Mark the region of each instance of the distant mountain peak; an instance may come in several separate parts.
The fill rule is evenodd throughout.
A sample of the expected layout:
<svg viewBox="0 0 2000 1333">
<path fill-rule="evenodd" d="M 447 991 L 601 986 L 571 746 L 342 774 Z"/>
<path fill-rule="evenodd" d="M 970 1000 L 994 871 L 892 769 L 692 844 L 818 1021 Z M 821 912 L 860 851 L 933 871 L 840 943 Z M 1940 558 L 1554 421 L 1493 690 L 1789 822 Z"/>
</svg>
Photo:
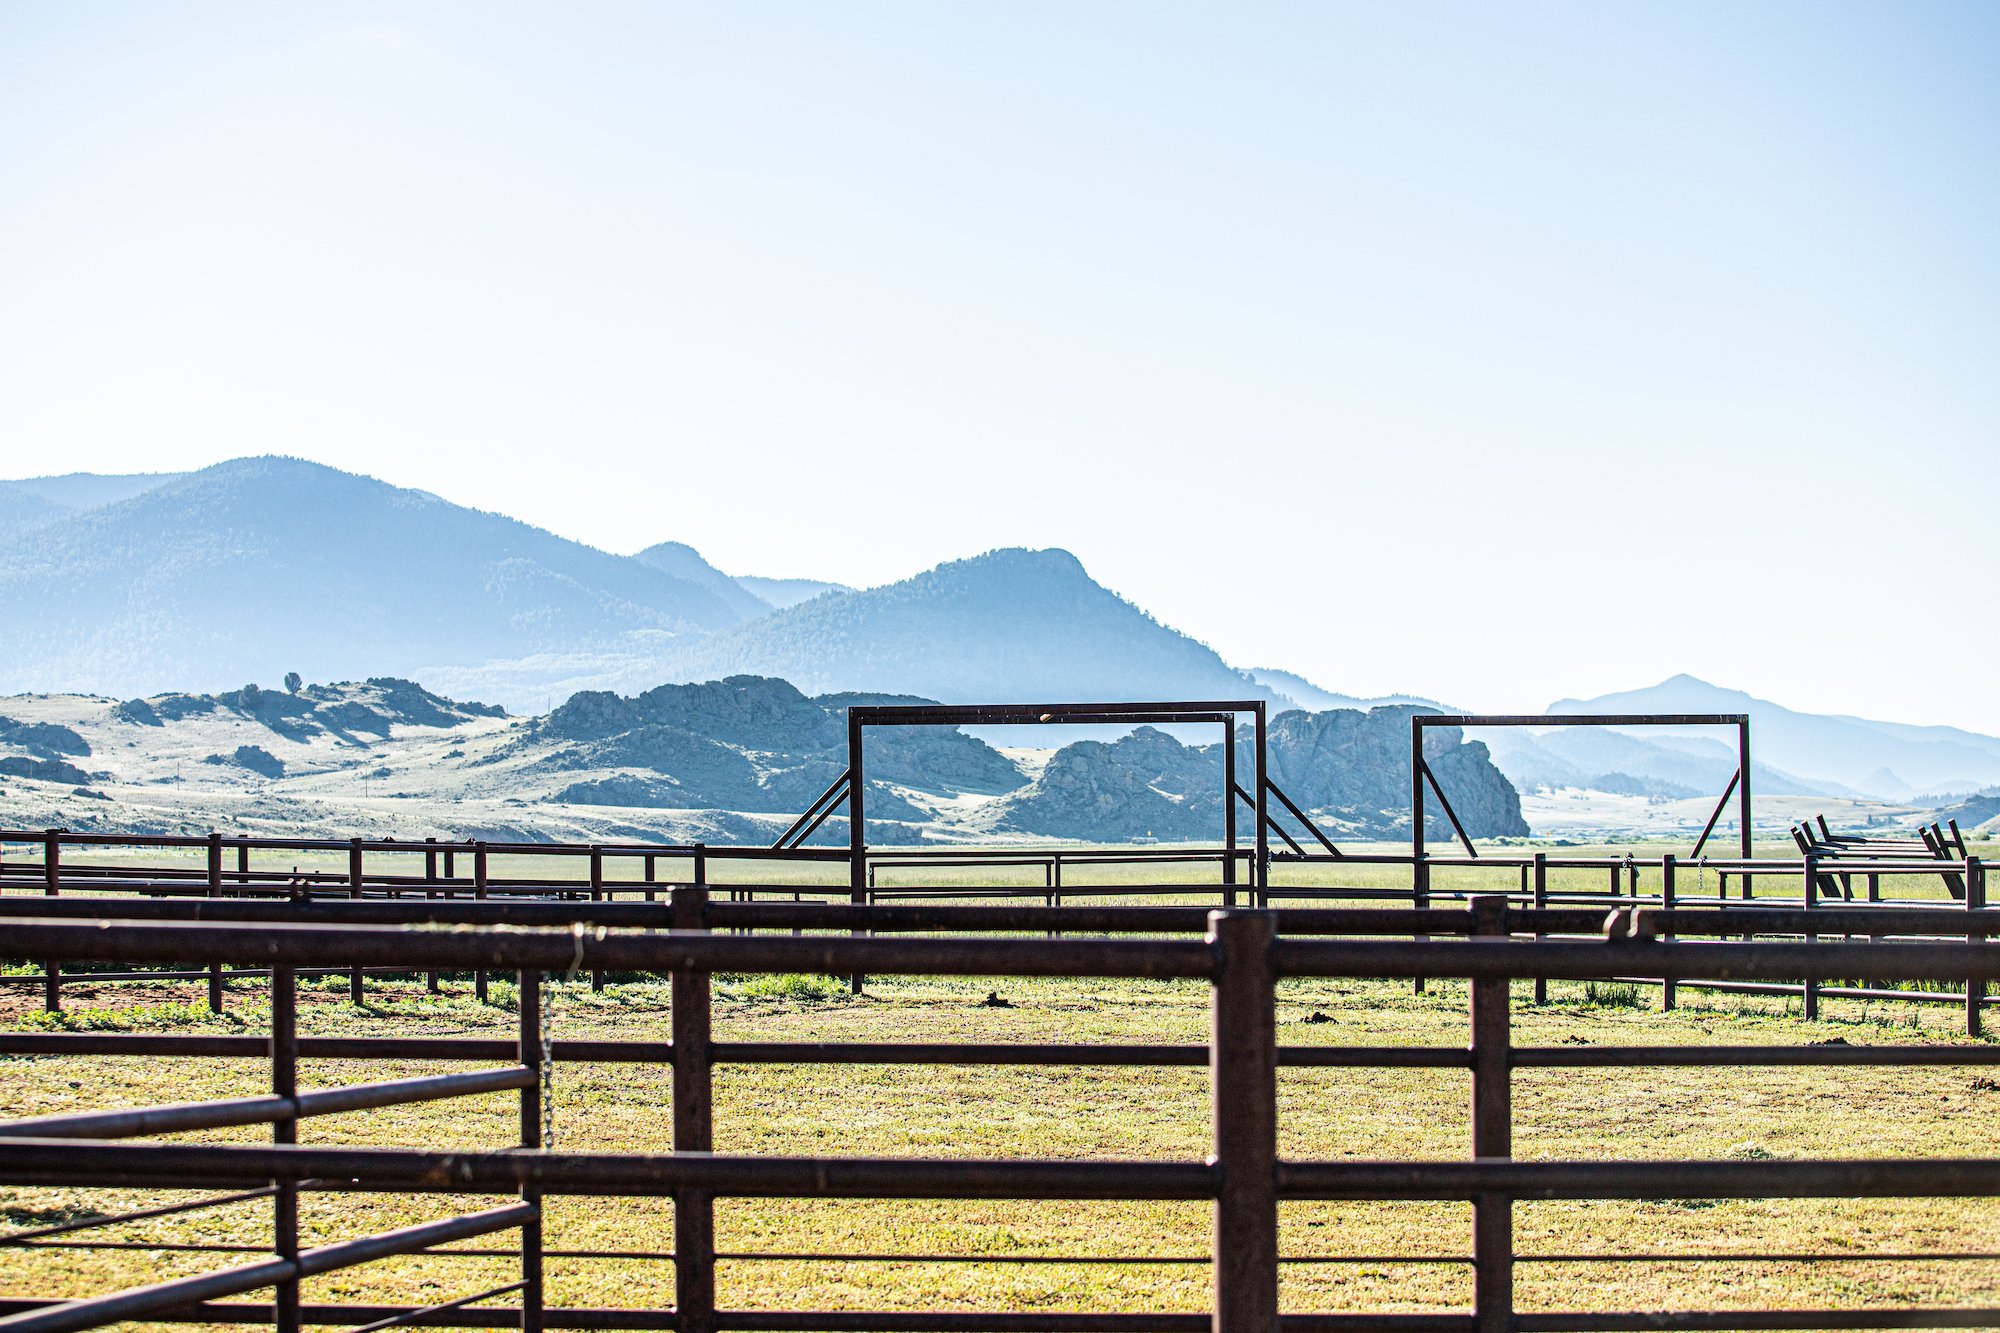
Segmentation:
<svg viewBox="0 0 2000 1333">
<path fill-rule="evenodd" d="M 616 649 L 655 651 L 663 639 L 735 626 L 763 605 L 719 574 L 721 590 L 520 522 L 297 457 L 261 455 L 228 460 L 120 500 L 36 526 L 0 547 L 0 616 L 33 629 L 14 638 L 0 673 L 0 688 L 147 694 L 167 687 L 213 689 L 295 670 L 320 678 L 361 677 L 544 656 L 578 659 Z"/>
<path fill-rule="evenodd" d="M 675 680 L 701 680 L 739 674 L 782 676 L 813 692 L 852 690 L 907 692 L 952 702 L 1000 702 L 1049 699 L 1231 698 L 1264 691 L 1205 646 L 1159 622 L 1092 579 L 1077 556 L 1065 549 L 1013 547 L 946 562 L 903 581 L 857 592 L 824 594 L 668 655 L 663 665 Z"/>
<path fill-rule="evenodd" d="M 682 542 L 670 540 L 658 543 L 637 553 L 633 559 L 701 588 L 713 595 L 735 612 L 738 620 L 746 620 L 769 613 L 773 609 L 771 603 L 712 565 L 694 547 Z"/>
<path fill-rule="evenodd" d="M 1746 712 L 1757 700 L 1745 692 L 1716 685 L 1687 673 L 1677 673 L 1656 685 L 1637 690 L 1609 694 L 1590 699 L 1564 698 L 1551 703 L 1547 711 L 1553 713 L 1642 711 L 1664 712 Z"/>
<path fill-rule="evenodd" d="M 1805 713 L 1682 673 L 1655 686 L 1582 700 L 1564 699 L 1550 706 L 1553 713 L 1740 713 L 1749 715 L 1751 747 L 1755 760 L 1814 783 L 1828 783 L 1890 800 L 1904 799 L 1911 791 L 1945 790 L 2000 779 L 2000 739 L 1953 728 L 1926 728 L 1859 718 Z M 1665 742 L 1671 733 L 1649 728 L 1647 738 Z"/>
<path fill-rule="evenodd" d="M 1045 548 L 1007 547 L 992 550 L 956 563 L 993 565 L 999 567 L 1024 566 L 1086 578 L 1089 577 L 1080 559 L 1067 549 L 1056 547 Z"/>
</svg>

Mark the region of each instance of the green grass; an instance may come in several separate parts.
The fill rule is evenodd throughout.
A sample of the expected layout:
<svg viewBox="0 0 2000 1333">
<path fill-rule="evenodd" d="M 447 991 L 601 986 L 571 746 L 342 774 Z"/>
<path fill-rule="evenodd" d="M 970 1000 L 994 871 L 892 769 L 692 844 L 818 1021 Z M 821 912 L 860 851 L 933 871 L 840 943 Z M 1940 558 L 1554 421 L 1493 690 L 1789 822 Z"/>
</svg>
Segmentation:
<svg viewBox="0 0 2000 1333">
<path fill-rule="evenodd" d="M 1200 1069 L 986 1068 L 724 1065 L 714 1083 L 718 1152 L 1201 1159 L 1209 1148 L 1208 1076 Z M 1989 1156 L 2000 1097 L 1991 1076 L 1950 1068 L 1744 1070 L 1522 1070 L 1515 1075 L 1516 1154 L 1526 1159 Z M 717 978 L 717 1040 L 1205 1041 L 1206 989 L 1197 983 L 974 978 L 879 980 L 860 998 L 826 977 Z M 1206 1206 L 1176 1203 L 831 1201 L 721 1200 L 717 1240 L 723 1251 L 941 1252 L 969 1256 L 1204 1256 L 1210 1227 Z M 1524 1254 L 1801 1251 L 1828 1255 L 1990 1248 L 2000 1229 L 2000 1202 L 1985 1200 L 1643 1200 L 1518 1205 L 1517 1237 Z M 1205 1265 L 737 1261 L 722 1264 L 718 1296 L 727 1307 L 1201 1309 L 1209 1297 Z M 1992 1302 L 2000 1298 L 2000 1263 L 1831 1264 L 1522 1263 L 1517 1279 L 1521 1308 L 1681 1308 Z M 1776 1001 L 1685 992 L 1675 1013 L 1658 1013 L 1656 992 L 1593 998 L 1588 984 L 1557 982 L 1540 1008 L 1516 987 L 1516 1041 L 1596 1044 L 1953 1041 L 1957 1013 L 1877 1002 L 1828 1001 L 1824 1020 L 1806 1025 Z M 1466 1074 L 1439 1070 L 1285 1070 L 1280 1077 L 1280 1151 L 1293 1158 L 1450 1160 L 1469 1154 Z M 4 1061 L 5 1110 L 13 1115 L 257 1093 L 268 1076 L 262 1061 L 59 1058 Z M 1465 986 L 1434 982 L 1422 997 L 1390 982 L 1285 982 L 1278 1007 L 1281 1042 L 1461 1046 L 1467 1041 Z M 1287 1255 L 1454 1256 L 1469 1252 L 1469 1207 L 1457 1204 L 1286 1204 L 1280 1226 Z M 564 1065 L 555 1076 L 556 1147 L 613 1151 L 663 1150 L 668 1144 L 671 1071 L 659 1066 Z M 417 984 L 372 982 L 362 1010 L 330 990 L 301 995 L 306 1033 L 507 1035 L 511 1012 L 473 1003 L 463 982 L 439 998 Z M 1285 1266 L 1285 1308 L 1383 1311 L 1457 1307 L 1470 1299 L 1463 1265 L 1381 1262 Z M 497 1147 L 514 1141 L 514 1099 L 500 1095 L 310 1121 L 306 1143 Z M 222 1266 L 226 1254 L 0 1249 L 0 1292 L 79 1294 Z M 510 1279 L 506 1258 L 428 1256 L 401 1259 L 309 1282 L 308 1300 L 433 1301 Z M 666 984 L 626 981 L 594 994 L 582 979 L 552 986 L 555 1036 L 665 1039 L 671 1028 Z M 547 1243 L 560 1248 L 671 1248 L 668 1201 L 552 1199 Z M 560 1304 L 672 1304 L 671 1265 L 654 1261 L 551 1259 L 550 1301 Z M 304 1213 L 312 1244 L 481 1206 L 462 1198 L 311 1194 Z M 254 1203 L 108 1229 L 103 1239 L 268 1244 L 268 1204 Z M 8 1188 L 0 1203 L 19 1222 L 159 1201 L 160 1194 Z M 448 1066 L 406 1061 L 308 1061 L 308 1088 L 431 1072 Z M 171 1005 L 152 1003 L 116 1022 L 205 1024 L 196 981 Z M 182 1136 L 184 1141 L 258 1142 L 256 1130 Z M 983 1003 L 996 989 L 1012 1007 Z"/>
<path fill-rule="evenodd" d="M 34 1010 L 19 1014 L 10 1025 L 19 1030 L 66 1031 L 164 1031 L 191 1028 L 242 1030 L 249 1023 L 265 1024 L 268 1020 L 268 1007 L 261 1005 L 213 1013 L 205 1001 L 166 1001 L 119 1006 L 69 1005 L 57 1012 Z"/>
<path fill-rule="evenodd" d="M 714 990 L 721 998 L 752 1003 L 789 1001 L 808 1004 L 841 1003 L 852 998 L 847 979 L 818 975 L 788 974 L 767 974 L 741 977 L 723 975 L 715 978 Z"/>
</svg>

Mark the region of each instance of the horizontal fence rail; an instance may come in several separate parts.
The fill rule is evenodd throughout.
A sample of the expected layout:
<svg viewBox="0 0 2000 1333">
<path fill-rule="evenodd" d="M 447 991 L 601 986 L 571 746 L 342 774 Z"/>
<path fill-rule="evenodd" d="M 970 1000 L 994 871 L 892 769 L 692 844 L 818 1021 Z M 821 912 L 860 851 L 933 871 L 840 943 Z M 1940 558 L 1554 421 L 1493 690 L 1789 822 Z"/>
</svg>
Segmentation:
<svg viewBox="0 0 2000 1333">
<path fill-rule="evenodd" d="M 269 1037 L 46 1032 L 0 1033 L 0 1053 L 268 1058 L 271 1094 L 193 1104 L 83 1112 L 0 1122 L 0 1182 L 25 1187 L 223 1190 L 222 1200 L 272 1199 L 275 1241 L 269 1257 L 205 1275 L 73 1302 L 0 1301 L 0 1327 L 56 1333 L 128 1319 L 465 1326 L 807 1330 L 1276 1330 L 1963 1327 L 2000 1325 L 2000 1308 L 1517 1312 L 1513 1272 L 1521 1262 L 1629 1262 L 1632 1257 L 1522 1254 L 1512 1235 L 1516 1201 L 1563 1199 L 2000 1197 L 2000 1160 L 1511 1161 L 1515 1068 L 1986 1066 L 2000 1064 L 2000 1045 L 1520 1047 L 1512 1038 L 1513 983 L 1566 979 L 1812 986 L 1868 977 L 1982 984 L 2000 979 L 2000 916 L 1978 903 L 1926 908 L 1816 903 L 1811 862 L 1795 868 L 1805 900 L 1794 905 L 1635 903 L 1553 906 L 1488 894 L 1454 907 L 1224 909 L 1148 906 L 937 905 L 726 901 L 701 885 L 660 886 L 667 901 L 300 900 L 0 896 L 0 952 L 66 966 L 254 968 L 269 974 L 272 1019 Z M 1214 1213 L 1214 1310 L 1181 1314 L 732 1310 L 716 1306 L 714 1200 L 734 1197 L 1204 1201 Z M 714 1153 L 712 1069 L 731 1064 L 1208 1066 L 1214 1125 L 1207 1161 L 1171 1161 L 747 1156 Z M 708 980 L 715 972 L 1179 979 L 1208 986 L 1212 1030 L 1207 1045 L 715 1041 Z M 1459 1200 L 1472 1209 L 1468 1255 L 1473 1281 L 1471 1309 L 1393 1315 L 1280 1312 L 1278 1274 L 1278 1205 L 1288 1200 Z M 1469 1161 L 1292 1161 L 1277 1154 L 1277 1070 L 1303 1067 L 1464 1069 L 1471 1075 Z M 296 1030 L 296 976 L 312 969 L 515 974 L 518 1030 L 511 1041 L 486 1037 L 301 1037 Z M 1470 1040 L 1462 1047 L 1295 1046 L 1275 1041 L 1279 983 L 1301 977 L 1468 980 Z M 543 1076 L 559 1060 L 654 1062 L 672 1068 L 672 1152 L 613 1153 L 543 1147 Z M 302 1305 L 299 1278 L 495 1233 L 517 1234 L 518 1280 L 428 1306 Z M 519 1148 L 301 1146 L 297 1127 L 309 1117 L 501 1091 L 519 1098 Z M 545 1039 L 539 1002 L 545 974 L 660 973 L 672 983 L 671 1041 Z M 469 1215 L 313 1250 L 297 1245 L 302 1191 L 500 1196 Z M 540 1204 L 547 1195 L 673 1199 L 674 1251 L 562 1251 L 544 1246 Z M 545 1302 L 544 1264 L 567 1252 L 671 1262 L 674 1309 L 552 1308 Z M 298 1061 L 313 1058 L 466 1060 L 499 1067 L 299 1092 Z M 269 1146 L 115 1141 L 219 1126 L 269 1123 Z M 0 1244 L 87 1244 L 46 1230 L 0 1237 Z M 269 1288 L 269 1304 L 228 1300 Z M 884 1256 L 931 1263 L 975 1256 Z M 90 1226 L 161 1213 L 155 1206 Z"/>
</svg>

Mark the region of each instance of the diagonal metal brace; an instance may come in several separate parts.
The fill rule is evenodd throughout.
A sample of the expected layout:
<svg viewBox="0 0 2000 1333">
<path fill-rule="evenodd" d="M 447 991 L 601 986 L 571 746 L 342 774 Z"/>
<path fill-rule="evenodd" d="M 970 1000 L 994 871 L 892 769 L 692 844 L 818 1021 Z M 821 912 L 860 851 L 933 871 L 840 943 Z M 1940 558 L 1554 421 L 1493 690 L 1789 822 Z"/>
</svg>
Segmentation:
<svg viewBox="0 0 2000 1333">
<path fill-rule="evenodd" d="M 1265 827 L 1273 832 L 1289 846 L 1294 854 L 1303 857 L 1305 853 L 1302 847 L 1275 819 L 1267 810 L 1264 819 Z M 1255 801 L 1248 791 L 1239 784 L 1232 784 L 1236 796 L 1254 809 Z"/>
<path fill-rule="evenodd" d="M 1478 853 L 1440 785 L 1426 759 L 1419 759 L 1421 773 L 1440 804 L 1460 842 L 1469 856 L 1476 859 Z"/>
<path fill-rule="evenodd" d="M 846 794 L 852 770 L 848 768 L 842 770 L 834 782 L 814 800 L 773 845 L 773 850 L 788 850 L 801 844 L 823 823 L 840 804 Z"/>
<path fill-rule="evenodd" d="M 1742 778 L 1742 771 L 1740 766 L 1732 775 L 1714 810 L 1711 814 L 1691 854 L 1690 859 L 1699 857 Z"/>
</svg>

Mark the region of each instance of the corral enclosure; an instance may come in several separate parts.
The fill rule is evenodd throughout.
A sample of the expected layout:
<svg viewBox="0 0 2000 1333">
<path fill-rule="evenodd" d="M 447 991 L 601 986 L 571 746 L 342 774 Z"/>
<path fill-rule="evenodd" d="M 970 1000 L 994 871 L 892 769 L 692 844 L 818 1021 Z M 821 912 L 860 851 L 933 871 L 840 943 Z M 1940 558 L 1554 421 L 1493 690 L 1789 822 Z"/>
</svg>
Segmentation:
<svg viewBox="0 0 2000 1333">
<path fill-rule="evenodd" d="M 815 972 L 721 973 L 714 998 L 714 1149 L 725 1154 L 1200 1162 L 1212 1145 L 1203 1051 L 1210 988 L 1193 979 L 874 978 L 861 998 Z M 1679 997 L 1677 1010 L 1608 977 L 1552 984 L 1546 1007 L 1516 985 L 1515 1043 L 1514 1074 L 1516 1158 L 1756 1161 L 1846 1157 L 1895 1122 L 1898 1156 L 1977 1158 L 1983 1151 L 1994 1046 L 1946 1042 L 1966 1003 L 1906 1005 L 1889 998 L 1828 1000 L 1819 1026 L 1801 1024 L 1783 995 Z M 849 1310 L 826 1326 L 881 1327 L 865 1311 L 1035 1311 L 1058 1326 L 1096 1327 L 1089 1313 L 1201 1312 L 1214 1299 L 1202 1198 L 1119 1201 L 720 1199 L 715 1206 L 715 1298 L 723 1325 L 754 1309 Z M 1575 1311 L 1579 1280 L 1600 1311 L 1775 1306 L 1974 1304 L 1991 1299 L 1996 1263 L 1983 1255 L 1995 1220 L 1989 1199 L 1737 1200 L 1711 1181 L 1690 1201 L 1659 1181 L 1643 1199 L 1515 1204 L 1513 1302 L 1527 1328 L 1539 1313 Z M 1465 983 L 1292 979 L 1273 990 L 1275 1151 L 1283 1160 L 1453 1162 L 1471 1155 Z M 1423 1312 L 1422 1326 L 1457 1327 L 1473 1297 L 1470 1202 L 1291 1200 L 1276 1206 L 1285 1310 Z M 557 1151 L 655 1153 L 671 1147 L 673 1013 L 671 985 L 613 969 L 592 989 L 589 944 L 574 979 L 550 984 L 551 1126 Z M 467 1066 L 397 1053 L 383 1038 L 518 1039 L 519 991 L 496 976 L 481 1006 L 471 973 L 440 968 L 434 994 L 421 976 L 370 976 L 355 1007 L 346 973 L 300 983 L 301 1089 L 441 1075 Z M 552 1198 L 543 1205 L 547 1306 L 563 1319 L 655 1326 L 675 1307 L 674 1260 L 674 1233 L 668 1200 Z M 270 1017 L 262 978 L 228 978 L 224 1019 L 203 1018 L 204 982 L 95 982 L 70 974 L 67 1015 L 6 1039 L 10 1051 L 76 1036 L 102 1044 L 255 1036 Z M 506 1244 L 459 1240 L 466 1257 L 406 1257 L 304 1282 L 306 1303 L 369 1306 L 315 1317 L 352 1324 L 507 1284 Z M 438 847 L 367 851 L 361 902 L 307 906 L 206 899 L 206 856 L 151 884 L 203 892 L 202 915 L 429 915 L 507 910 L 454 902 Z M 523 848 L 510 874 L 487 848 L 487 893 L 553 889 L 551 867 L 568 866 L 570 903 L 515 902 L 513 912 L 609 919 L 645 912 L 644 851 Z M 491 1149 L 515 1140 L 518 1093 L 489 1094 L 312 1121 L 305 1142 Z M 32 1060 L 15 1111 L 44 1113 L 161 1100 L 159 1056 L 76 1053 Z M 12 1275 L 41 1297 L 92 1293 L 167 1273 L 209 1271 L 232 1251 L 145 1251 L 18 1248 Z M 334 1242 L 491 1202 L 307 1190 L 301 1236 Z M 261 1200 L 92 1234 L 264 1251 L 271 1242 Z M 718 886 L 710 913 L 781 932 L 825 930 L 808 887 Z M 251 1096 L 269 1085 L 263 1059 L 178 1060 L 175 1099 Z M 1217 898 L 1221 886 L 1147 885 L 1086 855 L 1064 886 L 1087 901 Z M 22 1219 L 64 1217 L 187 1195 L 105 1194 L 70 1187 L 14 1194 Z M 1021 868 L 964 867 L 928 894 L 1019 901 Z M 1348 885 L 1379 902 L 1397 866 L 1295 869 L 1307 895 Z M 95 902 L 82 873 L 56 899 L 8 895 L 11 909 L 131 915 L 134 905 Z M 1753 1045 L 1751 1071 L 1674 1064 L 1658 1047 Z M 1611 871 L 1543 862 L 1556 892 L 1607 897 Z M 1092 937 L 1109 926 L 1189 923 L 1105 917 L 1102 907 L 1035 908 Z M 895 907 L 887 886 L 874 925 L 963 925 L 931 907 Z M 315 849 L 249 848 L 245 886 Z M 1912 869 L 1898 898 L 1928 895 L 1961 926 L 1970 914 Z M 385 1059 L 315 1055 L 317 1038 L 376 1041 Z M 792 878 L 833 887 L 847 867 L 805 863 Z M 1575 1051 L 1619 1057 L 1642 1063 L 1577 1071 Z M 1516 870 L 1458 867 L 1469 888 Z M 907 860 L 875 869 L 878 883 L 919 874 Z M 253 1132 L 210 1129 L 196 1140 L 254 1142 Z M 615 1054 L 573 1042 L 657 1043 Z M 1882 1057 L 1940 1062 L 1912 1068 L 1861 1064 Z M 997 1066 L 932 1063 L 961 1058 L 1035 1062 Z M 1643 863 L 1602 855 L 1627 880 Z M 1465 912 L 1425 914 L 1437 934 Z M 971 1042 L 964 1052 L 892 1048 Z M 152 1011 L 114 996 L 138 986 Z M 841 1065 L 767 1063 L 773 1054 Z M 452 849 L 455 875 L 477 849 Z M 1438 867 L 1438 895 L 1461 892 Z M 656 877 L 674 853 L 654 848 Z"/>
<path fill-rule="evenodd" d="M 46 1331 L 137 1318 L 203 1323 L 781 1329 L 1502 1329 L 1963 1326 L 2000 1321 L 2000 1168 L 1988 1147 L 2000 1097 L 2000 1048 L 1981 1035 L 1988 982 L 2000 973 L 1980 847 L 1803 831 L 1790 847 L 1692 859 L 1659 846 L 1444 855 L 1283 839 L 1267 858 L 1251 846 L 968 851 L 1 835 L 0 914 L 8 940 L 8 1123 L 0 1128 L 8 1321 Z"/>
</svg>

